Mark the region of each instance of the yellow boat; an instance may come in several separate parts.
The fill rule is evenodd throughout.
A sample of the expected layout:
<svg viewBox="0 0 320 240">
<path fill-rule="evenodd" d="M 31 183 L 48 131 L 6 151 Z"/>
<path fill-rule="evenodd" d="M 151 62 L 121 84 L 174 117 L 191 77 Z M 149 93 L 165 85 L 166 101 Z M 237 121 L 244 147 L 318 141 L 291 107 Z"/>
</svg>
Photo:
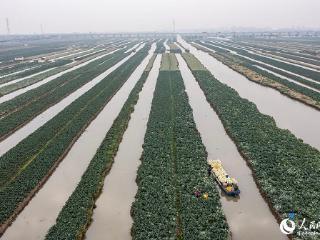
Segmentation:
<svg viewBox="0 0 320 240">
<path fill-rule="evenodd" d="M 238 196 L 240 193 L 240 189 L 239 189 L 237 181 L 229 176 L 224 169 L 220 160 L 208 160 L 209 169 L 208 169 L 210 174 L 212 174 L 222 190 L 228 195 L 231 196 Z"/>
</svg>

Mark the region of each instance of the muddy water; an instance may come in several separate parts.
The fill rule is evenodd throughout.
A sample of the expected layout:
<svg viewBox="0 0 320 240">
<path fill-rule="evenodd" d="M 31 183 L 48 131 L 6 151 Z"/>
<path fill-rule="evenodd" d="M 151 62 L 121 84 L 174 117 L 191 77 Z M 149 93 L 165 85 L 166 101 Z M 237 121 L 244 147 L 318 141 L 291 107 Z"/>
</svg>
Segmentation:
<svg viewBox="0 0 320 240">
<path fill-rule="evenodd" d="M 202 140 L 207 150 L 209 159 L 220 159 L 222 162 L 227 172 L 238 180 L 241 193 L 239 198 L 228 197 L 219 189 L 223 210 L 226 216 L 232 235 L 232 239 L 237 240 L 252 240 L 256 239 L 263 240 L 269 240 L 288 239 L 279 231 L 279 226 L 275 218 L 272 214 L 267 204 L 262 197 L 253 179 L 251 171 L 246 162 L 241 156 L 232 140 L 227 135 L 217 115 L 206 100 L 205 96 L 181 56 L 178 56 L 179 66 L 186 88 L 196 125 L 201 135 Z M 212 184 L 215 184 L 213 180 Z"/>
<path fill-rule="evenodd" d="M 135 180 L 138 167 L 140 164 L 140 159 L 142 152 L 142 146 L 149 116 L 153 95 L 160 66 L 160 56 L 158 56 L 143 88 L 139 95 L 139 99 L 132 114 L 128 127 L 124 135 L 123 140 L 120 145 L 111 170 L 105 179 L 103 192 L 96 202 L 97 207 L 94 211 L 93 217 L 93 221 L 86 234 L 87 239 L 103 240 L 107 239 L 118 240 L 122 240 L 131 239 L 130 231 L 133 221 L 130 215 L 130 209 L 137 190 L 137 186 Z"/>
<path fill-rule="evenodd" d="M 0 143 L 0 156 L 1 156 L 16 145 L 25 138 L 33 132 L 42 126 L 48 121 L 54 117 L 66 107 L 98 83 L 113 71 L 128 60 L 128 59 L 134 55 L 134 53 L 132 53 L 104 72 L 84 85 L 80 88 L 66 97 L 56 104 L 37 116 L 27 124 L 15 132 L 7 138 Z"/>
<path fill-rule="evenodd" d="M 119 91 L 115 95 L 91 124 L 87 128 L 74 145 L 50 178 L 7 230 L 1 239 L 4 240 L 19 240 L 23 239 L 38 240 L 42 240 L 49 229 L 55 222 L 55 220 L 65 203 L 76 187 L 89 163 L 121 109 L 129 94 L 139 79 L 143 71 L 154 51 L 155 45 L 149 52 L 148 56 L 138 67 Z"/>
<path fill-rule="evenodd" d="M 306 105 L 285 96 L 281 94 L 277 91 L 271 88 L 265 87 L 249 80 L 242 75 L 234 71 L 211 56 L 207 53 L 198 50 L 183 40 L 179 37 L 179 41 L 190 49 L 190 52 L 194 54 L 218 80 L 235 89 L 241 97 L 248 99 L 256 104 L 260 112 L 271 116 L 275 119 L 277 126 L 284 129 L 288 129 L 299 138 L 301 138 L 303 141 L 320 150 L 320 140 L 319 142 L 320 130 L 319 126 L 320 118 L 320 112 Z"/>
<path fill-rule="evenodd" d="M 0 98 L 0 104 L 4 102 L 8 101 L 28 91 L 36 88 L 59 77 L 66 73 L 70 72 L 86 65 L 96 60 L 111 54 L 119 50 L 115 50 L 108 53 L 104 54 L 85 62 L 75 66 L 71 68 L 56 74 L 42 80 L 36 83 L 8 94 L 1 97 Z"/>
</svg>

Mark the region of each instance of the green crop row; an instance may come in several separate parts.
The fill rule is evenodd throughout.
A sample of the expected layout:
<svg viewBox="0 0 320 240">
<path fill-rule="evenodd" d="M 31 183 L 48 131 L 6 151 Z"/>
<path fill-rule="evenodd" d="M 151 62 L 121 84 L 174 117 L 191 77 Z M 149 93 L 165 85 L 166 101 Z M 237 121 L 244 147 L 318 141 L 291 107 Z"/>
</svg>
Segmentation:
<svg viewBox="0 0 320 240">
<path fill-rule="evenodd" d="M 0 206 L 0 224 L 7 223 L 9 217 L 17 214 L 16 208 L 24 204 L 25 198 L 34 194 L 34 190 L 40 188 L 39 183 L 47 178 L 68 151 L 76 140 L 85 129 L 126 81 L 132 73 L 147 55 L 151 45 L 147 45 L 126 62 L 110 74 L 100 82 L 68 106 L 61 112 L 10 150 L 0 158 L 0 173 L 2 185 L 0 191 L 0 197 L 1 201 Z"/>
<path fill-rule="evenodd" d="M 81 61 L 89 57 L 96 56 L 97 54 L 102 53 L 108 51 L 108 49 L 102 49 L 98 51 L 94 50 L 93 52 L 87 53 L 81 56 L 80 56 L 74 58 L 76 62 L 77 61 Z"/>
<path fill-rule="evenodd" d="M 320 93 L 317 92 L 313 90 L 289 81 L 283 78 L 276 76 L 273 74 L 258 68 L 259 67 L 252 66 L 250 63 L 244 62 L 242 64 L 249 69 L 259 74 L 275 81 L 293 90 L 311 98 L 320 103 Z M 304 81 L 298 81 L 302 83 L 307 82 L 309 83 L 305 85 L 308 85 L 320 90 L 320 84 L 313 83 L 309 81 L 301 79 Z M 270 69 L 270 70 L 275 72 L 274 69 Z M 264 68 L 268 68 L 269 67 L 263 66 Z"/>
<path fill-rule="evenodd" d="M 72 79 L 81 74 L 84 74 L 91 69 L 91 71 L 98 65 L 105 61 L 118 55 L 121 55 L 127 49 L 123 49 L 118 51 L 111 55 L 108 55 L 102 58 L 97 59 L 82 67 L 71 72 L 64 74 L 58 78 L 51 81 L 37 88 L 20 95 L 17 97 L 9 101 L 0 104 L 0 116 L 1 116 L 5 113 L 9 112 L 28 102 L 29 102 L 45 93 L 47 93 L 52 88 L 54 88 L 60 85 L 65 83 L 65 81 Z"/>
<path fill-rule="evenodd" d="M 130 117 L 139 98 L 139 94 L 148 76 L 151 68 L 147 67 L 128 97 L 119 114 L 113 123 L 96 153 L 82 177 L 79 183 L 59 214 L 55 224 L 49 231 L 46 237 L 47 240 L 70 239 L 83 239 L 86 231 L 90 224 L 95 202 L 99 195 L 103 187 L 104 179 L 111 167 L 117 152 L 124 133 L 129 123 Z M 152 67 L 155 57 L 152 57 L 147 65 Z"/>
<path fill-rule="evenodd" d="M 320 182 L 320 152 L 296 137 L 288 130 L 278 128 L 273 118 L 264 114 L 260 113 L 255 104 L 245 99 L 241 98 L 235 90 L 220 82 L 208 71 L 201 71 L 193 70 L 192 72 L 199 84 L 209 102 L 218 115 L 230 137 L 233 139 L 238 149 L 252 168 L 255 179 L 263 194 L 269 202 L 277 215 L 279 220 L 286 217 L 289 212 L 293 210 L 301 219 L 305 218 L 311 220 L 319 219 L 320 215 L 319 194 Z"/>
<path fill-rule="evenodd" d="M 289 58 L 289 57 L 293 59 L 317 65 L 319 65 L 320 58 L 314 55 L 310 55 L 310 54 L 307 55 L 300 52 L 296 52 L 289 49 L 278 48 L 272 47 L 267 47 L 264 45 L 260 45 L 262 44 L 258 42 L 254 43 L 250 43 L 238 42 L 237 43 L 242 45 L 256 48 L 261 49 L 265 51 L 272 52 L 272 54 L 275 54 Z M 310 63 L 307 59 L 312 60 Z M 271 44 L 274 46 L 277 46 L 273 44 Z"/>
<path fill-rule="evenodd" d="M 43 54 L 47 54 L 60 51 L 65 50 L 67 46 L 61 46 L 49 44 L 44 44 L 41 46 L 35 46 L 23 48 L 4 51 L 1 52 L 0 56 L 0 60 L 1 62 L 5 61 L 9 61 L 14 59 L 14 58 L 23 56 L 24 57 L 29 57 L 38 55 Z"/>
<path fill-rule="evenodd" d="M 138 190 L 131 211 L 134 222 L 131 232 L 133 239 L 220 239 L 228 239 L 228 227 L 219 200 L 219 195 L 214 183 L 207 176 L 207 154 L 193 120 L 192 110 L 189 105 L 180 71 L 160 71 L 155 91 L 143 146 L 143 152 L 137 178 Z M 195 188 L 209 194 L 208 200 L 197 198 L 194 194 Z"/>
<path fill-rule="evenodd" d="M 258 68 L 254 66 L 251 65 L 257 65 L 262 67 L 271 71 L 279 74 L 283 76 L 291 79 L 296 81 L 313 88 L 319 90 L 320 90 L 320 82 L 318 83 L 310 81 L 298 76 L 293 75 L 290 73 L 268 66 L 248 60 L 242 59 L 245 60 L 246 64 L 253 67 L 254 68 Z M 241 57 L 240 58 L 241 60 Z"/>
<path fill-rule="evenodd" d="M 283 52 L 270 52 L 274 55 L 282 57 L 293 60 L 298 61 L 304 62 L 306 63 L 315 65 L 320 66 L 320 62 L 319 61 L 320 59 L 317 60 L 311 59 L 306 58 L 298 55 L 294 55 Z"/>
<path fill-rule="evenodd" d="M 4 138 L 28 122 L 36 116 L 54 104 L 58 102 L 90 81 L 94 78 L 108 69 L 130 54 L 126 53 L 122 50 L 94 61 L 74 71 L 69 72 L 53 80 L 27 92 L 7 102 L 2 103 L 0 106 L 1 119 L 0 120 L 0 137 Z"/>
<path fill-rule="evenodd" d="M 288 72 L 284 71 L 280 69 L 271 67 L 258 62 L 255 62 L 240 56 L 233 56 L 232 54 L 232 58 L 236 58 L 240 60 L 242 64 L 248 68 L 265 76 L 269 78 L 277 78 L 277 82 L 279 82 L 278 79 L 279 77 L 258 68 L 252 65 L 257 65 L 284 76 L 292 79 L 303 84 L 314 88 L 320 90 L 320 82 L 318 83 L 314 83 L 316 82 L 309 81 L 303 78 L 292 74 Z M 229 55 L 229 59 L 230 57 L 230 53 L 225 54 L 225 49 L 221 51 L 219 51 L 219 53 L 223 53 L 224 57 Z M 202 44 L 212 49 L 215 49 L 215 47 L 211 45 L 206 44 Z M 282 81 L 280 82 L 285 82 L 283 81 L 290 82 L 286 80 L 285 79 L 281 79 Z M 299 85 L 301 89 L 304 89 L 304 87 L 300 85 Z M 289 85 L 297 84 L 293 83 Z M 311 90 L 311 92 L 317 93 L 315 92 Z"/>
<path fill-rule="evenodd" d="M 155 54 L 156 53 L 161 54 L 165 52 L 166 48 L 165 50 L 164 43 L 165 39 L 161 39 L 163 40 L 159 40 L 156 44 Z"/>
<path fill-rule="evenodd" d="M 175 42 L 170 42 L 172 43 L 168 43 L 168 44 L 170 48 L 170 52 L 173 53 L 182 53 L 182 50 L 177 46 Z"/>
<path fill-rule="evenodd" d="M 182 53 L 183 57 L 186 59 L 189 64 L 191 69 L 196 70 L 206 70 L 206 69 L 199 60 L 192 55 L 193 54 L 187 53 Z"/>
<path fill-rule="evenodd" d="M 229 54 L 225 54 L 224 50 L 217 53 L 222 57 L 223 63 L 229 66 L 233 64 L 232 63 L 241 65 L 267 78 L 279 83 L 284 86 L 290 89 L 309 97 L 315 101 L 320 105 L 320 94 L 313 90 L 289 81 L 283 78 L 276 76 L 273 74 L 258 68 L 253 65 L 258 65 L 262 67 L 266 68 L 272 71 L 277 72 L 288 77 L 292 77 L 291 75 L 287 75 L 285 72 L 268 67 L 262 64 L 257 63 L 249 60 L 240 56 L 231 55 Z M 294 79 L 300 82 L 316 88 L 320 88 L 320 84 L 313 83 L 298 77 L 294 77 Z M 214 49 L 212 45 L 201 43 L 199 44 L 209 48 Z M 281 90 L 282 93 L 287 94 L 286 90 Z M 297 99 L 300 100 L 302 99 Z"/>
<path fill-rule="evenodd" d="M 76 65 L 70 64 L 66 65 L 64 65 L 39 74 L 35 76 L 29 77 L 21 81 L 8 85 L 1 87 L 0 88 L 0 96 L 2 96 L 10 93 L 19 89 L 24 88 L 40 81 L 48 77 L 58 73 L 66 70 L 75 66 Z"/>
<path fill-rule="evenodd" d="M 22 71 L 32 67 L 34 67 L 40 63 L 36 62 L 23 62 L 21 63 L 17 63 L 10 65 L 1 67 L 0 72 L 0 76 L 10 74 L 18 71 Z"/>
<path fill-rule="evenodd" d="M 171 53 L 166 53 L 162 54 L 162 55 L 160 71 L 174 71 L 179 70 L 178 66 L 178 62 L 175 56 L 175 54 Z"/>
<path fill-rule="evenodd" d="M 196 43 L 211 49 L 215 51 L 216 52 L 221 53 L 230 54 L 229 51 L 222 49 L 218 47 L 212 45 L 205 42 L 195 41 Z"/>
<path fill-rule="evenodd" d="M 0 81 L 0 83 L 6 83 L 11 81 L 17 79 L 21 78 L 44 71 L 48 69 L 65 65 L 72 62 L 72 60 L 59 60 L 55 62 L 41 64 L 39 67 L 36 67 L 29 70 L 24 71 L 20 73 L 16 74 L 1 78 Z"/>
<path fill-rule="evenodd" d="M 8 66 L 3 66 L 0 70 L 0 76 L 3 75 L 9 74 L 20 71 L 25 70 L 32 67 L 37 67 L 41 65 L 36 61 L 25 61 L 21 62 L 16 62 L 9 64 L 6 65 Z M 84 55 L 88 54 L 88 52 L 84 53 L 80 53 L 86 49 L 78 49 L 76 50 L 72 50 L 69 54 L 75 54 L 75 55 L 67 57 L 64 57 L 59 60 L 63 60 L 70 59 L 77 57 L 80 57 Z M 56 57 L 60 57 L 63 55 L 68 55 L 68 53 L 70 51 L 64 51 L 56 55 Z M 94 50 L 88 51 L 90 52 L 97 51 L 93 49 Z"/>
<path fill-rule="evenodd" d="M 104 48 L 104 50 L 87 55 L 82 57 L 72 64 L 69 64 L 58 67 L 32 77 L 30 77 L 16 83 L 5 86 L 0 88 L 0 96 L 3 95 L 8 94 L 19 89 L 24 88 L 28 86 L 36 83 L 49 77 L 59 73 L 67 70 L 78 65 L 97 57 L 101 55 L 103 55 L 106 50 Z"/>
<path fill-rule="evenodd" d="M 266 63 L 285 70 L 290 72 L 304 76 L 312 79 L 316 81 L 320 82 L 320 73 L 315 71 L 296 66 L 286 63 L 276 60 L 250 53 L 245 50 L 240 49 L 230 46 L 222 45 L 224 44 L 215 43 L 215 45 L 219 46 L 235 51 L 241 55 Z"/>
</svg>

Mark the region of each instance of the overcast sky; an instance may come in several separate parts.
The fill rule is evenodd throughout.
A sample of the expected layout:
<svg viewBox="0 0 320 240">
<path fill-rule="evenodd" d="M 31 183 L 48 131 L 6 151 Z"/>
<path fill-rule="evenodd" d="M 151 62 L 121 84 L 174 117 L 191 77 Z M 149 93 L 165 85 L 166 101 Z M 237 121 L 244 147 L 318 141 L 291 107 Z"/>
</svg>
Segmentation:
<svg viewBox="0 0 320 240">
<path fill-rule="evenodd" d="M 173 19 L 175 20 L 176 30 L 215 29 L 228 29 L 237 27 L 272 28 L 320 28 L 320 0 L 0 0 L 0 34 L 6 33 L 6 18 L 9 19 L 11 33 L 41 33 L 41 23 L 45 33 L 93 32 L 142 31 L 172 31 Z"/>
</svg>

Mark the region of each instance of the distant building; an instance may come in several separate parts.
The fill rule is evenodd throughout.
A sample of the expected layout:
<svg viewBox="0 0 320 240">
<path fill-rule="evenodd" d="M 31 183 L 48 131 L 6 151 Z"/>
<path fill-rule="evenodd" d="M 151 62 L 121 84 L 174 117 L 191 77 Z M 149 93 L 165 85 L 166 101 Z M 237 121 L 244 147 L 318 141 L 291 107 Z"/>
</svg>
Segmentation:
<svg viewBox="0 0 320 240">
<path fill-rule="evenodd" d="M 23 61 L 24 59 L 23 55 L 22 57 L 17 57 L 13 59 L 16 61 Z"/>
</svg>

